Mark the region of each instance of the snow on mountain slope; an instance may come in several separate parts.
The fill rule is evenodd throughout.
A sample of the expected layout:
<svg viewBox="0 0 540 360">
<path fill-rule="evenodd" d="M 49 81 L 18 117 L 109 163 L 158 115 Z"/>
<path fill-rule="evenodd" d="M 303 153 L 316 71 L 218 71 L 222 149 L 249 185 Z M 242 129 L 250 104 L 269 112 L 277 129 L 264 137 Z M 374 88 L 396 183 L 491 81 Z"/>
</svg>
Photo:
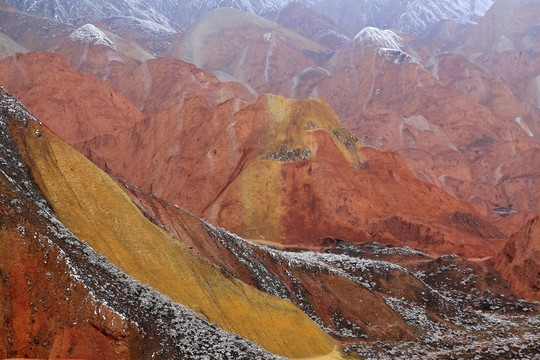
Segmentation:
<svg viewBox="0 0 540 360">
<path fill-rule="evenodd" d="M 100 0 L 6 0 L 7 4 L 14 5 L 17 9 L 61 21 L 75 23 L 92 21 L 114 17 L 129 18 L 152 31 L 183 31 L 204 13 L 219 7 L 231 7 L 243 11 L 263 16 L 280 9 L 289 4 L 293 0 L 212 0 L 208 1 L 198 0 L 162 0 L 158 1 L 140 0 L 116 0 L 112 1 Z M 492 4 L 494 0 L 408 0 L 404 1 L 392 0 L 299 0 L 305 5 L 335 21 L 340 26 L 353 35 L 366 26 L 375 26 L 381 28 L 397 28 L 403 31 L 419 34 L 429 26 L 442 20 L 451 20 L 463 23 L 467 23 L 474 20 L 475 16 L 483 16 Z"/>
<path fill-rule="evenodd" d="M 301 0 L 306 4 L 329 17 L 351 34 L 357 33 L 361 29 L 367 26 L 374 26 L 380 28 L 394 28 L 409 33 L 420 34 L 428 27 L 442 20 L 451 20 L 461 23 L 467 23 L 473 21 L 476 16 L 483 16 L 492 4 L 494 0 L 408 0 L 404 1 L 390 0 Z"/>
<path fill-rule="evenodd" d="M 367 42 L 375 45 L 379 47 L 388 48 L 390 49 L 401 50 L 402 44 L 402 39 L 397 34 L 390 30 L 383 30 L 373 27 L 367 27 L 363 29 L 355 36 L 354 41 L 357 41 L 363 43 Z"/>
<path fill-rule="evenodd" d="M 437 1 L 427 0 L 414 0 L 408 2 L 405 11 L 400 17 L 400 30 L 409 33 L 420 33 L 431 25 L 443 20 L 450 20 L 462 23 L 468 23 L 473 21 L 475 16 L 483 16 L 493 3 L 491 0 L 479 0 L 475 1 L 463 0 L 441 0 Z"/>
<path fill-rule="evenodd" d="M 127 17 L 147 21 L 148 28 L 155 31 L 156 30 L 173 32 L 175 30 L 165 15 L 161 13 L 145 0 L 116 0 L 112 1 L 102 0 L 8 0 L 7 3 L 15 7 L 19 10 L 31 13 L 59 21 L 71 23 L 90 22 L 112 17 Z"/>
<path fill-rule="evenodd" d="M 92 45 L 101 45 L 109 47 L 116 51 L 116 47 L 113 42 L 109 39 L 105 33 L 95 26 L 91 24 L 85 24 L 73 32 L 69 37 L 70 41 L 81 43 L 86 43 Z"/>
</svg>

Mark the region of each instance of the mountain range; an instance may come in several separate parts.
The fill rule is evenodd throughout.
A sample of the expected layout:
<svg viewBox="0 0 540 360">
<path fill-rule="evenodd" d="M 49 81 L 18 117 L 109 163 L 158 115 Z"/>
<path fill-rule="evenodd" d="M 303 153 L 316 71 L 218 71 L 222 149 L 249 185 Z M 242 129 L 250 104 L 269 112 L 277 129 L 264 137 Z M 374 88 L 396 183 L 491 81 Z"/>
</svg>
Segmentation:
<svg viewBox="0 0 540 360">
<path fill-rule="evenodd" d="M 162 44 L 156 45 L 154 50 L 161 50 L 166 44 L 166 40 L 159 40 L 168 34 L 184 31 L 203 15 L 216 8 L 227 7 L 262 16 L 281 11 L 295 1 L 287 0 L 264 1 L 250 0 L 176 1 L 164 0 L 148 2 L 141 0 L 97 1 L 78 0 L 74 1 L 60 0 L 9 0 L 4 1 L 21 11 L 40 16 L 59 22 L 78 24 L 82 22 L 105 21 L 113 30 L 121 32 L 128 28 L 130 33 L 137 32 L 133 28 L 138 29 Z M 375 26 L 381 28 L 397 28 L 405 32 L 419 34 L 432 25 L 444 20 L 456 21 L 465 24 L 473 22 L 487 11 L 492 4 L 493 0 L 476 0 L 472 1 L 448 0 L 433 2 L 426 0 L 399 1 L 397 7 L 393 1 L 386 0 L 368 1 L 350 1 L 302 0 L 301 3 L 319 13 L 324 14 L 352 36 L 366 26 Z"/>
<path fill-rule="evenodd" d="M 236 1 L 186 2 L 129 0 L 117 2 L 14 1 L 0 3 L 0 315 L 0 358 L 239 359 L 458 359 L 493 358 L 536 359 L 539 350 L 540 294 L 540 126 L 538 4 L 532 0 L 464 1 Z"/>
</svg>

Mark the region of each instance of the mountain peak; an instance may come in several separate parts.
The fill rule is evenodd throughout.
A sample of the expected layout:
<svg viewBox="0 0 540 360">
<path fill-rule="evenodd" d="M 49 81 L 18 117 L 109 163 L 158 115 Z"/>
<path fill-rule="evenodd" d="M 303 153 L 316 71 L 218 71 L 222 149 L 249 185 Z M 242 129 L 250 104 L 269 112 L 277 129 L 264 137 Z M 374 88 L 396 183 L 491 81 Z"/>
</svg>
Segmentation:
<svg viewBox="0 0 540 360">
<path fill-rule="evenodd" d="M 385 48 L 397 50 L 401 50 L 403 45 L 402 44 L 402 38 L 391 30 L 384 30 L 374 27 L 365 27 L 354 37 L 354 41 L 361 43 L 373 44 L 374 46 Z"/>
<path fill-rule="evenodd" d="M 84 44 L 97 45 L 101 45 L 109 47 L 116 51 L 116 47 L 112 40 L 110 40 L 104 32 L 97 27 L 91 24 L 85 24 L 73 32 L 69 37 L 71 41 Z"/>
</svg>

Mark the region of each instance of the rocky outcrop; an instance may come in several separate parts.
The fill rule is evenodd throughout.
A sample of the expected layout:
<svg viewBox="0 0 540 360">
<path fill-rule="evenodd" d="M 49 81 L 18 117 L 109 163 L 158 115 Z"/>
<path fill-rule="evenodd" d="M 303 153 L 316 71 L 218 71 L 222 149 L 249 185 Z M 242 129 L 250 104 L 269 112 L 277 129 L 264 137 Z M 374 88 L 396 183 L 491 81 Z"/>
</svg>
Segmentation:
<svg viewBox="0 0 540 360">
<path fill-rule="evenodd" d="M 495 268 L 510 282 L 517 293 L 526 298 L 532 300 L 540 300 L 540 265 L 538 261 L 540 254 L 540 217 L 537 216 L 530 220 L 516 233 L 511 236 L 506 245 L 495 260 Z"/>
</svg>

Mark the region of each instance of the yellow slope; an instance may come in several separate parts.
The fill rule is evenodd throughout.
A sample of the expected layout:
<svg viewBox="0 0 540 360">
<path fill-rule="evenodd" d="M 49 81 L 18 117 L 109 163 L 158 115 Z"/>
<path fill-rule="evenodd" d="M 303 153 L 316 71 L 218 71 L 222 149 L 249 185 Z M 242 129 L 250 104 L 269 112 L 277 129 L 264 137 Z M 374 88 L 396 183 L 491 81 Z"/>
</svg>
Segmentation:
<svg viewBox="0 0 540 360">
<path fill-rule="evenodd" d="M 118 186 L 109 177 L 76 151 L 45 128 L 32 124 L 27 128 L 12 129 L 12 133 L 20 132 L 22 136 L 13 136 L 18 140 L 19 150 L 31 168 L 35 180 L 51 204 L 57 216 L 72 232 L 129 274 L 166 294 L 173 300 L 188 306 L 225 329 L 257 343 L 272 353 L 293 358 L 310 358 L 332 353 L 337 344 L 302 312 L 289 302 L 258 291 L 236 279 L 226 276 L 214 265 L 147 220 Z M 41 136 L 37 137 L 35 130 L 39 128 Z"/>
</svg>

